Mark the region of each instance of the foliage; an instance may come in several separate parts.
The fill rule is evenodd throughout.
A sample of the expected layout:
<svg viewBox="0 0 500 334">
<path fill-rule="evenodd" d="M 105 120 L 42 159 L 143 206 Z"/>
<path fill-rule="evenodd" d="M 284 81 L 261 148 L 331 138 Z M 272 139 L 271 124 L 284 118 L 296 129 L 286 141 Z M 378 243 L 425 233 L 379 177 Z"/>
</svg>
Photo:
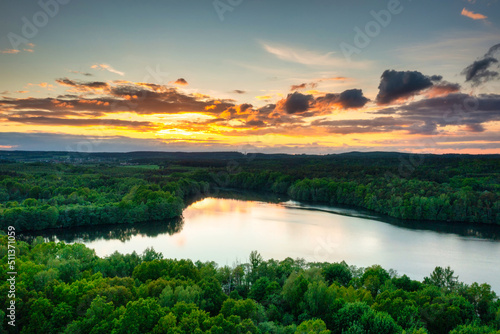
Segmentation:
<svg viewBox="0 0 500 334">
<path fill-rule="evenodd" d="M 362 269 L 350 267 L 345 263 L 307 263 L 301 259 L 265 260 L 256 252 L 251 252 L 250 263 L 221 268 L 212 262 L 207 263 L 167 259 L 150 248 L 140 255 L 135 254 L 123 255 L 115 253 L 105 258 L 98 258 L 93 251 L 80 244 L 54 243 L 36 239 L 30 244 L 20 241 L 16 244 L 18 272 L 16 283 L 16 328 L 22 333 L 276 333 L 318 333 L 322 334 L 361 333 L 417 333 L 421 334 L 462 333 L 498 333 L 500 329 L 500 302 L 488 284 L 468 286 L 457 281 L 451 268 L 437 268 L 423 283 L 411 280 L 408 276 L 399 277 L 377 265 Z M 5 251 L 0 270 L 0 293 L 5 297 L 9 288 L 7 280 L 7 256 Z M 9 329 L 5 312 L 1 312 L 3 333 Z M 0 236 L 0 249 L 7 246 L 7 236 Z M 7 308 L 8 298 L 2 298 L 0 305 L 3 311 Z M 373 281 L 384 284 L 373 287 Z"/>
</svg>

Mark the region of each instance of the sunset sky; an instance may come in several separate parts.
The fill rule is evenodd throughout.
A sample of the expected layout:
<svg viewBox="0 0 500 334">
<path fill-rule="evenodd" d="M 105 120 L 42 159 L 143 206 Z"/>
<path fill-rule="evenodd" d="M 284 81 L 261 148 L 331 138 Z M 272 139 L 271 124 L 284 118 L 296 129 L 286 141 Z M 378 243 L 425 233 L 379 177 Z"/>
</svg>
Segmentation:
<svg viewBox="0 0 500 334">
<path fill-rule="evenodd" d="M 385 151 L 447 153 L 500 153 L 500 2 L 496 0 L 410 0 L 368 1 L 354 0 L 304 1 L 283 0 L 125 1 L 63 0 L 5 0 L 0 3 L 0 150 L 55 150 L 92 152 L 115 151 L 243 151 L 326 154 L 353 151 Z"/>
</svg>

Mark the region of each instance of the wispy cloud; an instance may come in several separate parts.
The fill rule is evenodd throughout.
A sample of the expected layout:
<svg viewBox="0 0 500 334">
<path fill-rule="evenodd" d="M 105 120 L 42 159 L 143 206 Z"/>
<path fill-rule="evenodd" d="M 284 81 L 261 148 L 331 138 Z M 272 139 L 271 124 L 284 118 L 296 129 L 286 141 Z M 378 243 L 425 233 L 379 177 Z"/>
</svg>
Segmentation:
<svg viewBox="0 0 500 334">
<path fill-rule="evenodd" d="M 0 50 L 0 54 L 17 54 L 21 52 L 21 50 L 19 49 L 3 49 L 5 50 Z M 26 47 L 22 49 L 23 51 L 33 53 L 34 51 L 35 44 L 31 43 L 25 43 Z"/>
<path fill-rule="evenodd" d="M 20 52 L 20 50 L 14 49 L 4 49 L 6 50 L 1 50 L 0 53 L 5 54 L 16 54 Z"/>
<path fill-rule="evenodd" d="M 474 20 L 483 20 L 487 18 L 488 17 L 484 15 L 479 13 L 475 13 L 471 11 L 469 11 L 465 8 L 464 7 L 460 15 L 468 17 Z"/>
<path fill-rule="evenodd" d="M 92 76 L 92 74 L 87 72 L 77 71 L 69 71 L 70 73 L 79 74 L 86 76 Z"/>
<path fill-rule="evenodd" d="M 304 82 L 300 84 L 293 84 L 290 89 L 291 91 L 307 89 L 308 88 L 313 89 L 317 87 L 319 83 L 327 82 L 329 81 L 340 82 L 344 83 L 346 81 L 350 79 L 350 78 L 345 77 L 341 76 L 336 76 L 338 77 L 333 77 L 314 79 L 313 81 L 309 82 Z"/>
<path fill-rule="evenodd" d="M 263 95 L 261 96 L 255 96 L 255 99 L 260 100 L 264 100 L 264 101 L 272 99 L 272 96 L 270 95 Z"/>
<path fill-rule="evenodd" d="M 46 82 L 42 82 L 38 84 L 28 83 L 25 88 L 32 86 L 38 86 L 42 88 L 47 88 L 49 89 L 54 87 L 53 85 Z"/>
<path fill-rule="evenodd" d="M 32 53 L 34 52 L 34 46 L 36 46 L 32 43 L 28 43 L 27 46 L 27 48 L 23 48 L 23 52 L 24 51 Z"/>
<path fill-rule="evenodd" d="M 336 76 L 338 77 L 322 78 L 318 79 L 317 82 L 330 81 L 343 81 L 351 79 L 343 76 Z"/>
<path fill-rule="evenodd" d="M 410 61 L 414 64 L 421 68 L 425 66 L 428 68 L 443 71 L 443 66 L 452 69 L 461 67 L 471 59 L 477 57 L 477 50 L 491 46 L 493 43 L 498 42 L 498 34 L 473 31 L 469 31 L 459 30 L 461 31 L 451 32 L 445 35 L 440 35 L 435 39 L 419 43 L 408 43 L 392 50 L 395 55 L 402 60 Z"/>
<path fill-rule="evenodd" d="M 111 66 L 107 64 L 96 64 L 91 66 L 92 69 L 104 70 L 108 71 L 112 73 L 119 74 L 117 75 L 124 76 L 125 74 L 125 73 L 121 71 L 119 71 L 115 69 Z"/>
<path fill-rule="evenodd" d="M 334 57 L 335 52 L 328 52 L 323 54 L 313 51 L 296 48 L 280 45 L 272 45 L 269 43 L 260 41 L 260 43 L 264 50 L 282 60 L 310 66 L 331 66 L 338 67 L 361 68 L 369 67 L 369 62 L 366 61 L 362 62 L 358 62 L 348 61 L 342 57 Z"/>
</svg>

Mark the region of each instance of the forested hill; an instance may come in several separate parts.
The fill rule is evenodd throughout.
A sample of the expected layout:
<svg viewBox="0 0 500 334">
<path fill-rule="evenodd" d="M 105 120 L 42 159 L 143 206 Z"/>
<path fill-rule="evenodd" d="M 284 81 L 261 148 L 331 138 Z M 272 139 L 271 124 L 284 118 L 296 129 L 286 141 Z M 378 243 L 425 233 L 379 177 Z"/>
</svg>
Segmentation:
<svg viewBox="0 0 500 334">
<path fill-rule="evenodd" d="M 212 160 L 247 160 L 251 159 L 264 160 L 317 158 L 324 160 L 335 160 L 344 161 L 364 159 L 382 159 L 389 163 L 399 163 L 401 159 L 409 159 L 423 156 L 427 159 L 436 160 L 440 160 L 457 159 L 461 160 L 476 159 L 499 159 L 500 155 L 496 154 L 477 155 L 463 154 L 446 154 L 442 155 L 426 154 L 417 154 L 393 152 L 361 152 L 355 151 L 344 153 L 321 155 L 314 155 L 300 154 L 296 155 L 286 154 L 272 154 L 256 153 L 254 149 L 250 148 L 245 153 L 233 151 L 213 152 L 171 152 L 149 151 L 126 152 L 122 153 L 118 152 L 98 152 L 92 153 L 69 151 L 30 151 L 0 150 L 0 160 L 9 161 L 45 161 L 58 160 L 77 161 L 94 160 L 128 162 L 140 162 L 190 160 L 201 160 L 205 159 Z"/>
<path fill-rule="evenodd" d="M 72 152 L 31 152 L 3 151 L 0 155 L 0 221 L 1 227 L 14 226 L 20 230 L 35 230 L 75 226 L 159 221 L 180 216 L 187 200 L 195 196 L 208 196 L 223 188 L 233 188 L 285 194 L 296 200 L 338 205 L 348 205 L 371 210 L 399 219 L 500 224 L 500 157 L 496 155 L 479 156 L 469 155 L 422 155 L 376 152 L 368 153 L 356 152 L 327 156 L 243 154 L 235 152 L 193 153 L 134 152 L 130 153 L 103 153 L 83 154 Z"/>
</svg>

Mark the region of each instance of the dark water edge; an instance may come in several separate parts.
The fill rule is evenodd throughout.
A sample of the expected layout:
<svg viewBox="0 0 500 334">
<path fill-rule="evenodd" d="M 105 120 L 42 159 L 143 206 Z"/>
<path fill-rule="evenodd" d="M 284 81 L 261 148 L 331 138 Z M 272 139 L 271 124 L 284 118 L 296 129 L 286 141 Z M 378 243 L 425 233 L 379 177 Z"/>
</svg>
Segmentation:
<svg viewBox="0 0 500 334">
<path fill-rule="evenodd" d="M 347 205 L 331 205 L 314 202 L 300 202 L 293 200 L 286 195 L 277 195 L 270 193 L 265 193 L 244 191 L 229 189 L 225 189 L 214 196 L 209 196 L 212 197 L 230 199 L 248 200 L 279 204 L 291 208 L 315 211 L 319 211 L 346 216 L 373 220 L 388 224 L 402 228 L 413 230 L 433 231 L 433 232 L 458 235 L 464 237 L 470 237 L 482 239 L 500 241 L 500 225 L 477 223 L 455 222 L 412 220 L 405 220 L 392 217 L 366 209 Z M 204 197 L 202 197 L 196 200 L 200 200 Z"/>
<path fill-rule="evenodd" d="M 384 215 L 368 210 L 355 207 L 338 205 L 334 206 L 324 205 L 319 205 L 315 203 L 306 203 L 294 202 L 299 204 L 286 205 L 292 208 L 307 210 L 321 211 L 341 215 L 360 218 L 373 220 L 392 225 L 401 228 L 413 230 L 429 231 L 446 234 L 454 234 L 463 237 L 469 237 L 490 240 L 500 241 L 500 225 L 476 223 L 453 222 L 435 221 L 405 220 L 395 218 Z"/>
<path fill-rule="evenodd" d="M 192 197 L 186 203 L 186 208 L 190 205 L 205 198 L 216 198 L 271 203 L 286 207 L 303 210 L 325 212 L 340 215 L 377 221 L 395 226 L 400 228 L 412 230 L 429 231 L 446 234 L 453 234 L 463 237 L 482 239 L 492 241 L 500 241 L 500 226 L 476 223 L 404 220 L 394 218 L 365 209 L 351 206 L 339 205 L 324 205 L 316 203 L 297 202 L 284 195 L 278 195 L 271 193 L 265 193 L 231 189 L 222 189 L 209 195 L 203 195 Z M 161 221 L 130 224 L 103 225 L 85 226 L 60 229 L 50 229 L 18 233 L 18 239 L 29 242 L 40 236 L 47 241 L 63 241 L 67 243 L 78 242 L 88 242 L 102 239 L 107 240 L 113 240 L 128 241 L 132 236 L 139 235 L 153 237 L 163 234 L 173 235 L 182 231 L 184 223 L 183 216 L 177 218 Z"/>
</svg>

